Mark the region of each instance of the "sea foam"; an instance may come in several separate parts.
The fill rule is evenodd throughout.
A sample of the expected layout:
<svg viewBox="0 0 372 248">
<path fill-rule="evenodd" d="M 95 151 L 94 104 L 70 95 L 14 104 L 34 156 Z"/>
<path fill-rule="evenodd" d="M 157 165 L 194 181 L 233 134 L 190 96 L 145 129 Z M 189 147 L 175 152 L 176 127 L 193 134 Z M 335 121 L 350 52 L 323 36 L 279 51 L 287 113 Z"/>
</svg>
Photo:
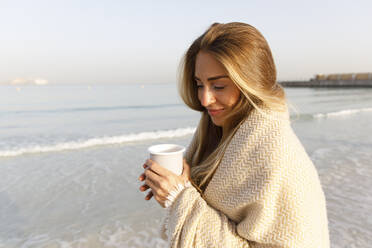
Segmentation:
<svg viewBox="0 0 372 248">
<path fill-rule="evenodd" d="M 154 140 L 164 138 L 173 138 L 180 137 L 193 134 L 195 131 L 195 127 L 188 127 L 184 128 L 180 128 L 171 130 L 163 130 L 122 135 L 118 136 L 104 137 L 91 138 L 91 139 L 75 141 L 54 144 L 52 145 L 38 145 L 27 147 L 23 147 L 11 150 L 0 150 L 0 157 L 12 157 L 21 155 L 26 154 L 39 153 L 54 152 L 68 150 L 75 150 L 87 148 L 97 146 L 118 144 L 148 140 Z"/>
<path fill-rule="evenodd" d="M 169 130 L 163 130 L 144 132 L 114 136 L 110 136 L 98 137 L 85 140 L 72 141 L 48 145 L 36 145 L 25 147 L 21 147 L 8 150 L 0 150 L 0 157 L 12 157 L 27 154 L 40 153 L 64 151 L 65 150 L 77 150 L 96 146 L 120 144 L 124 143 L 158 139 L 165 138 L 173 138 L 180 137 L 192 134 L 195 132 L 195 127 L 187 127 L 185 128 L 181 128 Z M 313 115 L 305 114 L 300 114 L 300 118 L 312 118 L 317 119 L 328 118 L 352 115 L 363 112 L 372 112 L 372 108 L 361 108 L 359 109 L 349 109 L 332 112 L 311 114 Z M 295 119 L 293 115 L 291 117 Z"/>
<path fill-rule="evenodd" d="M 372 108 L 362 108 L 360 109 L 351 109 L 336 111 L 337 112 L 322 113 L 314 114 L 313 116 L 318 119 L 321 118 L 335 117 L 344 116 L 355 114 L 363 112 L 372 112 Z"/>
</svg>

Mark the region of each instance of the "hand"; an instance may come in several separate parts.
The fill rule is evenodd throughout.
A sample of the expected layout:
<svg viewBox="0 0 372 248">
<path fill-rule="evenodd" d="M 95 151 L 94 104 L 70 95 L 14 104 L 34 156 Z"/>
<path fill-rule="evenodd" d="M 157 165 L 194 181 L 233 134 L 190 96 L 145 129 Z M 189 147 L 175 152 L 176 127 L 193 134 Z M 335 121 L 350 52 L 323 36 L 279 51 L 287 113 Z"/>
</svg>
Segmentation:
<svg viewBox="0 0 372 248">
<path fill-rule="evenodd" d="M 151 188 L 151 190 L 144 199 L 149 201 L 154 195 L 154 197 L 162 207 L 165 207 L 165 202 L 169 192 L 173 190 L 179 183 L 183 184 L 190 179 L 190 168 L 184 159 L 183 164 L 183 173 L 179 176 L 159 165 L 155 161 L 148 159 L 143 166 L 145 172 L 140 175 L 139 180 L 146 182 L 140 187 L 140 191 L 145 191 Z"/>
</svg>

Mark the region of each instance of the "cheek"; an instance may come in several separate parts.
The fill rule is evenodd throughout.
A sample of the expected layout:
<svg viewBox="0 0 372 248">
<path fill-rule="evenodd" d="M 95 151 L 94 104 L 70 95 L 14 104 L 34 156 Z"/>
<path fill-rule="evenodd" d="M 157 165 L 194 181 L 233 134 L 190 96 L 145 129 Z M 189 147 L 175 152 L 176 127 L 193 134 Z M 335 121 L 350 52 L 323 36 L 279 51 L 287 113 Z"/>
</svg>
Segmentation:
<svg viewBox="0 0 372 248">
<path fill-rule="evenodd" d="M 233 107 L 238 101 L 240 98 L 240 92 L 234 92 L 227 97 L 225 103 L 226 101 L 226 105 L 230 106 L 228 107 Z"/>
</svg>

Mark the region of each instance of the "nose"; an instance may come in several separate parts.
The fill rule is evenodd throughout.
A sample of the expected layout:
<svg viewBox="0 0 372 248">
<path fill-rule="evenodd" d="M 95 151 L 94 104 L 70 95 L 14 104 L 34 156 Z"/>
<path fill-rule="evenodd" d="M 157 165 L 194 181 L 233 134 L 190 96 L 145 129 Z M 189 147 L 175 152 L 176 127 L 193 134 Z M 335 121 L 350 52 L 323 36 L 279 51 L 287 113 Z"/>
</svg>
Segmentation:
<svg viewBox="0 0 372 248">
<path fill-rule="evenodd" d="M 199 99 L 201 103 L 202 106 L 207 107 L 216 101 L 213 92 L 207 87 L 203 87 L 199 93 Z"/>
</svg>

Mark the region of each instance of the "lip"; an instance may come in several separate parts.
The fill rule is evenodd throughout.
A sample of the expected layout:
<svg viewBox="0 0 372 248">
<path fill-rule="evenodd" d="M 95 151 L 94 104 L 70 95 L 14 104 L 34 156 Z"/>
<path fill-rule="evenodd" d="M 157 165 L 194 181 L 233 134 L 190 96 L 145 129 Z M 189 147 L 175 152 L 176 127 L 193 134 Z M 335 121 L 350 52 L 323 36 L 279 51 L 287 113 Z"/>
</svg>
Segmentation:
<svg viewBox="0 0 372 248">
<path fill-rule="evenodd" d="M 224 110 L 222 109 L 208 109 L 208 111 L 209 115 L 214 116 L 218 115 L 219 114 Z"/>
</svg>

